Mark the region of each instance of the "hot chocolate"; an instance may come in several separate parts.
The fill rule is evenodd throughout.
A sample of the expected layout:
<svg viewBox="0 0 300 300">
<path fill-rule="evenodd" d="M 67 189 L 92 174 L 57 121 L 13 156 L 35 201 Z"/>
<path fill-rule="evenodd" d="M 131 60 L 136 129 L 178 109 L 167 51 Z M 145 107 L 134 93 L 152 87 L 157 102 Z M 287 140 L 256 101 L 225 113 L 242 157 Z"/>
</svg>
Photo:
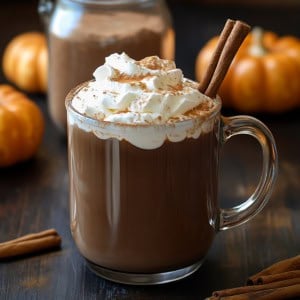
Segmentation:
<svg viewBox="0 0 300 300">
<path fill-rule="evenodd" d="M 67 4 L 71 1 L 64 1 L 56 7 L 49 29 L 49 58 L 50 62 L 49 83 L 49 99 L 48 104 L 51 117 L 58 127 L 63 128 L 66 126 L 66 116 L 64 100 L 69 90 L 80 83 L 91 79 L 91 75 L 96 67 L 104 63 L 105 57 L 114 52 L 120 52 L 125 51 L 131 56 L 136 59 L 140 59 L 150 55 L 158 55 L 171 59 L 173 58 L 174 38 L 171 28 L 168 23 L 168 14 L 164 18 L 156 13 L 157 6 L 149 5 L 151 12 L 143 11 L 138 11 L 137 7 L 134 11 L 130 11 L 131 7 L 124 9 L 124 7 L 116 5 L 112 2 L 112 8 L 99 2 L 100 4 L 84 9 L 81 4 L 75 3 Z"/>
<path fill-rule="evenodd" d="M 218 213 L 217 196 L 217 161 L 216 157 L 217 132 L 213 130 L 203 134 L 197 139 L 189 138 L 177 143 L 167 141 L 159 148 L 152 150 L 145 150 L 134 146 L 125 140 L 121 141 L 115 139 L 101 140 L 94 133 L 85 131 L 75 125 L 70 127 L 70 152 L 71 230 L 77 246 L 84 257 L 93 263 L 106 268 L 125 272 L 144 273 L 155 273 L 173 270 L 191 265 L 202 260 L 210 247 L 215 233 L 213 222 Z"/>
<path fill-rule="evenodd" d="M 67 98 L 70 180 L 71 216 L 71 229 L 76 244 L 83 256 L 89 261 L 91 265 L 120 272 L 143 273 L 160 273 L 186 268 L 194 265 L 199 266 L 208 250 L 214 237 L 218 220 L 217 186 L 219 121 L 220 102 L 206 97 L 197 90 L 197 83 L 184 78 L 181 71 L 170 61 L 151 56 L 137 62 L 124 54 L 112 54 L 106 58 L 106 63 L 94 72 L 95 81 L 84 83 L 69 94 Z"/>
</svg>

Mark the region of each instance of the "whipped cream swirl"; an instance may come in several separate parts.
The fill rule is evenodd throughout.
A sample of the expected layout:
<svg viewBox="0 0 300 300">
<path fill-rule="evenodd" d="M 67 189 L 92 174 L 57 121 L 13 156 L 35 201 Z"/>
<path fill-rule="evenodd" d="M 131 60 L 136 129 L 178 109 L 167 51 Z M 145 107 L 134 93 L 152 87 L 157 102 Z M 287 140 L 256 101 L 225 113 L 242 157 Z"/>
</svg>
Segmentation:
<svg viewBox="0 0 300 300">
<path fill-rule="evenodd" d="M 201 104 L 207 103 L 208 106 L 212 106 L 212 100 L 199 92 L 197 83 L 183 77 L 182 71 L 178 69 L 173 61 L 166 60 L 153 56 L 137 61 L 123 53 L 121 54 L 113 54 L 107 57 L 104 65 L 97 68 L 94 73 L 95 81 L 90 81 L 87 86 L 79 91 L 75 96 L 72 102 L 72 106 L 78 111 L 90 117 L 103 121 L 125 124 L 163 124 L 191 118 L 189 112 L 196 108 Z"/>
</svg>

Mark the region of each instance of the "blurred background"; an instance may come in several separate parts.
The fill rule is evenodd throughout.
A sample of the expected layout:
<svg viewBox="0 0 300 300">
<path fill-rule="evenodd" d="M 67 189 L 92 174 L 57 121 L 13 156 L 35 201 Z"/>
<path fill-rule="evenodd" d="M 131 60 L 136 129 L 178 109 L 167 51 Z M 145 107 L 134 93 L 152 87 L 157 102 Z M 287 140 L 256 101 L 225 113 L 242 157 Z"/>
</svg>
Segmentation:
<svg viewBox="0 0 300 300">
<path fill-rule="evenodd" d="M 178 66 L 182 68 L 187 77 L 194 78 L 194 66 L 197 53 L 209 39 L 218 34 L 219 34 L 227 18 L 239 19 L 243 20 L 253 26 L 260 26 L 267 30 L 271 30 L 281 35 L 295 35 L 300 37 L 300 3 L 296 0 L 219 0 L 166 0 L 171 13 L 176 35 L 176 61 Z M 2 58 L 4 49 L 7 44 L 13 37 L 22 32 L 37 30 L 43 31 L 43 26 L 37 12 L 38 0 L 33 0 L 21 1 L 23 0 L 7 1 L 3 0 L 0 5 L 1 11 L 5 11 L 0 20 L 1 31 L 0 32 L 0 54 Z M 1 79 L 4 80 L 2 71 L 0 69 Z M 22 23 L 22 27 L 18 26 L 18 23 Z"/>
</svg>

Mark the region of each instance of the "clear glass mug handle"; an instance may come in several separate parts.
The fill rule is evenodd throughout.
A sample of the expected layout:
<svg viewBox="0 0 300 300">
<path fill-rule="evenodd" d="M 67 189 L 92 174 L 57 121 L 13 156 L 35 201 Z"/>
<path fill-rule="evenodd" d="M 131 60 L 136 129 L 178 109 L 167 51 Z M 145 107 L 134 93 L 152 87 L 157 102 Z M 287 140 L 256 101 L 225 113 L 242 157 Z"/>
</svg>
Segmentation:
<svg viewBox="0 0 300 300">
<path fill-rule="evenodd" d="M 269 129 L 260 121 L 255 118 L 248 116 L 236 116 L 234 117 L 222 117 L 221 132 L 223 140 L 223 144 L 229 140 L 232 136 L 243 134 L 249 135 L 257 139 L 262 149 L 262 171 L 259 182 L 255 191 L 246 201 L 239 205 L 228 209 L 220 209 L 219 230 L 225 230 L 236 226 L 246 222 L 260 212 L 269 199 L 276 179 L 278 167 L 278 161 L 276 145 L 273 137 Z"/>
</svg>

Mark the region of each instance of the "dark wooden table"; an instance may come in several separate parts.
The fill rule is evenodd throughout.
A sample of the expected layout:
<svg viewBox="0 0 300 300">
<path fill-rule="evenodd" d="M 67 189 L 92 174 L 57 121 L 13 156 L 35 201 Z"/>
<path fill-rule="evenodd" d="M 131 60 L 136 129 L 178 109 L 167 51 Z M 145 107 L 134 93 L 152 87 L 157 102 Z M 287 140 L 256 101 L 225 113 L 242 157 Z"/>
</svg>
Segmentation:
<svg viewBox="0 0 300 300">
<path fill-rule="evenodd" d="M 201 299 L 209 295 L 213 290 L 242 285 L 248 276 L 278 260 L 300 254 L 300 125 L 299 110 L 279 116 L 259 116 L 270 128 L 276 140 L 279 154 L 279 173 L 277 183 L 270 201 L 265 208 L 255 219 L 240 227 L 218 234 L 202 268 L 192 276 L 180 282 L 162 286 L 138 287 L 117 284 L 98 278 L 87 269 L 72 240 L 69 229 L 68 184 L 66 141 L 55 128 L 49 119 L 46 107 L 46 97 L 42 95 L 29 95 L 42 107 L 46 120 L 46 130 L 42 146 L 35 158 L 27 162 L 10 168 L 0 169 L 0 242 L 31 232 L 35 232 L 54 227 L 63 238 L 62 249 L 58 251 L 0 263 L 0 299 Z M 177 65 L 183 69 L 186 76 L 193 78 L 194 61 L 198 50 L 206 40 L 220 31 L 227 17 L 243 19 L 253 25 L 260 25 L 283 34 L 294 34 L 300 36 L 300 7 L 287 8 L 277 7 L 272 8 L 256 7 L 216 7 L 177 3 L 170 4 L 177 35 Z M 240 202 L 250 195 L 256 185 L 261 168 L 261 154 L 257 143 L 250 138 L 234 138 L 225 146 L 222 155 L 220 191 L 220 200 L 223 206 L 230 206 Z M 3 1 L 0 5 L 0 52 L 1 58 L 5 44 L 15 35 L 24 31 L 42 29 L 36 11 L 37 1 Z M 5 82 L 4 75 L 0 71 L 0 82 Z M 227 115 L 235 112 L 223 111 Z"/>
</svg>

